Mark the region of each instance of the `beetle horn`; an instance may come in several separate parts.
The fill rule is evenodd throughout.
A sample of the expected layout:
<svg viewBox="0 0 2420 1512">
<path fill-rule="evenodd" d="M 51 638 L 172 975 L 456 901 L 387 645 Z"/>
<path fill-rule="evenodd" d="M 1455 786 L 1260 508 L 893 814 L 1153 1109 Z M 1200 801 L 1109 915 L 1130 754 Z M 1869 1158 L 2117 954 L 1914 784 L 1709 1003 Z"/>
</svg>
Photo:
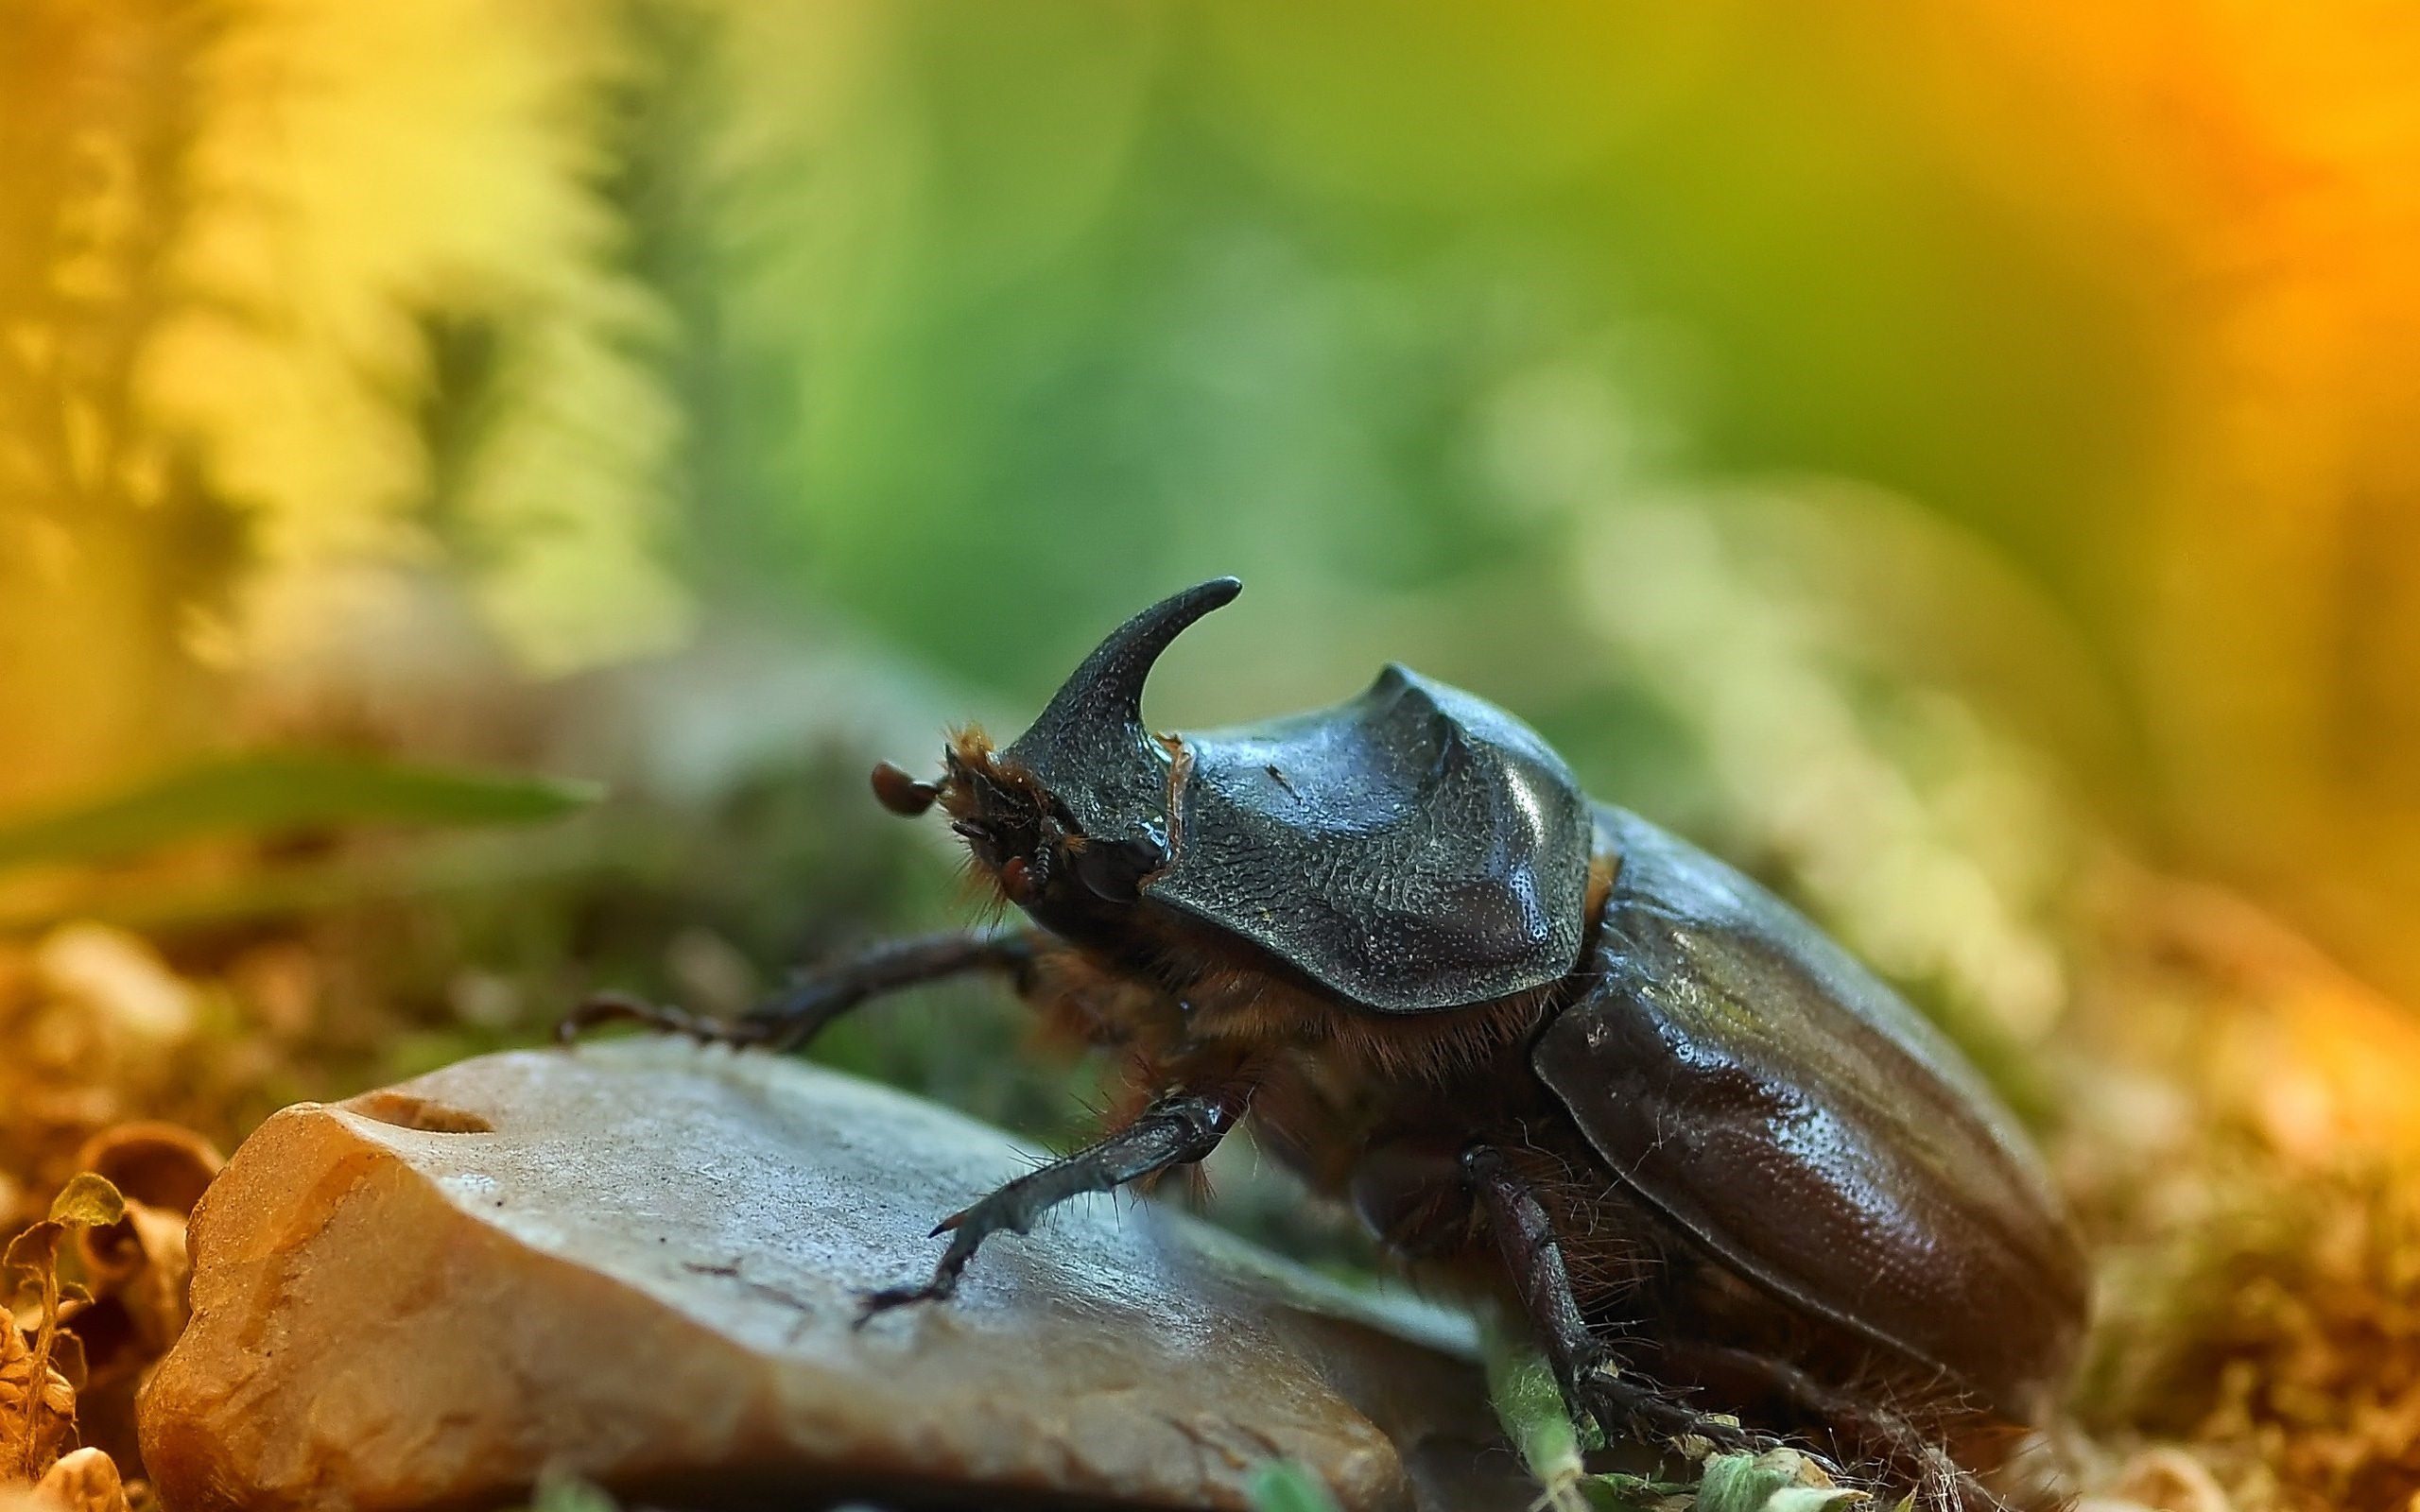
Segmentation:
<svg viewBox="0 0 2420 1512">
<path fill-rule="evenodd" d="M 1144 685 L 1155 662 L 1180 633 L 1209 612 L 1231 602 L 1242 590 L 1239 580 L 1232 576 L 1214 579 L 1175 593 L 1138 613 L 1111 633 L 1076 670 L 1011 749 L 1088 747 L 1107 738 L 1148 739 L 1139 710 Z"/>
<path fill-rule="evenodd" d="M 1166 793 L 1166 766 L 1142 722 L 1140 705 L 1144 684 L 1155 662 L 1178 634 L 1208 612 L 1232 601 L 1242 589 L 1237 579 L 1224 576 L 1186 589 L 1141 611 L 1110 634 L 1080 664 L 1033 723 L 1004 753 L 1041 780 L 1085 833 L 1098 840 L 1147 835 Z"/>
</svg>

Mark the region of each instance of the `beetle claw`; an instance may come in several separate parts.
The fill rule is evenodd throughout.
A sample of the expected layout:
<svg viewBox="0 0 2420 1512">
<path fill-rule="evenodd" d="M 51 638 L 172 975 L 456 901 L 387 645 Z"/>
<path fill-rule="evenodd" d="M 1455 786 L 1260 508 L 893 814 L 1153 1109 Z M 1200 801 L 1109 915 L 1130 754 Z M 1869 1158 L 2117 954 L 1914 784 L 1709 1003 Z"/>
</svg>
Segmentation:
<svg viewBox="0 0 2420 1512">
<path fill-rule="evenodd" d="M 860 1295 L 858 1312 L 852 1329 L 862 1329 L 877 1315 L 905 1306 L 946 1300 L 955 1291 L 955 1277 L 936 1276 L 931 1281 L 919 1285 L 885 1288 Z"/>
<path fill-rule="evenodd" d="M 1626 1431 L 1634 1436 L 1665 1442 L 1689 1460 L 1702 1460 L 1713 1452 L 1767 1448 L 1764 1436 L 1749 1432 L 1732 1416 L 1701 1412 L 1689 1407 L 1645 1382 L 1622 1377 L 1611 1362 L 1598 1361 L 1580 1372 L 1575 1383 L 1579 1404 L 1609 1437 L 1621 1436 Z"/>
</svg>

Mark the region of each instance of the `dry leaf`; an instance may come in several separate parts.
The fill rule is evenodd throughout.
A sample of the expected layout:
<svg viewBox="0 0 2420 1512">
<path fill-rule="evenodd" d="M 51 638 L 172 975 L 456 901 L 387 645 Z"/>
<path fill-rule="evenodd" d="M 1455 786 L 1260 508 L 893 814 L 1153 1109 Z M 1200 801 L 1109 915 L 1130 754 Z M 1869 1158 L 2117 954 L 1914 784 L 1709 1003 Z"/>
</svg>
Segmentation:
<svg viewBox="0 0 2420 1512">
<path fill-rule="evenodd" d="M 80 1304 L 62 1308 L 62 1319 L 81 1342 L 91 1373 L 86 1387 L 100 1388 L 134 1375 L 164 1355 L 190 1317 L 185 1293 L 191 1268 L 185 1235 L 187 1212 L 218 1169 L 217 1152 L 198 1137 L 169 1125 L 135 1125 L 107 1132 L 87 1143 L 83 1153 L 104 1168 L 78 1175 L 54 1206 L 54 1216 L 75 1221 L 75 1250 L 92 1292 Z M 121 1192 L 110 1177 L 124 1176 L 164 1200 L 160 1206 Z"/>
<path fill-rule="evenodd" d="M 0 1270 L 12 1280 L 19 1272 L 28 1273 L 42 1290 L 41 1314 L 34 1343 L 28 1346 L 12 1314 L 0 1329 L 0 1471 L 33 1479 L 47 1470 L 75 1433 L 76 1387 L 54 1363 L 60 1340 L 63 1289 L 56 1268 L 60 1241 L 69 1230 L 116 1224 L 127 1217 L 126 1203 L 107 1179 L 86 1172 L 72 1178 L 53 1201 L 50 1217 L 17 1235 L 0 1260 Z"/>
<path fill-rule="evenodd" d="M 0 1257 L 0 1272 L 25 1272 L 39 1280 L 54 1273 L 59 1246 L 65 1233 L 65 1226 L 54 1221 L 44 1221 L 28 1227 L 14 1237 Z"/>
<path fill-rule="evenodd" d="M 126 1200 L 107 1178 L 87 1170 L 73 1177 L 54 1199 L 47 1218 L 54 1223 L 78 1228 L 100 1228 L 117 1223 L 126 1213 Z"/>
<path fill-rule="evenodd" d="M 67 1383 L 79 1398 L 90 1376 L 82 1341 L 74 1333 L 63 1327 L 54 1337 L 50 1365 L 53 1371 Z M 62 1316 L 69 1315 L 62 1305 Z"/>
<path fill-rule="evenodd" d="M 109 1296 L 147 1267 L 147 1260 L 143 1225 L 131 1211 L 112 1224 L 83 1229 L 76 1235 L 76 1251 L 96 1297 Z M 183 1220 L 176 1215 L 165 1215 L 181 1233 Z"/>
<path fill-rule="evenodd" d="M 135 1374 L 165 1353 L 189 1319 L 185 1290 L 190 1272 L 184 1212 L 128 1199 L 107 1177 L 89 1170 L 72 1178 L 52 1204 L 51 1217 L 17 1237 L 2 1263 L 31 1278 L 46 1299 L 26 1324 L 65 1326 L 47 1336 L 51 1350 L 73 1344 L 75 1369 L 67 1373 L 79 1390 L 108 1385 Z M 152 1179 L 171 1202 L 191 1203 L 215 1171 L 215 1150 L 167 1125 L 130 1129 L 126 1138 L 87 1146 L 116 1159 L 117 1167 Z M 71 1232 L 87 1285 L 60 1280 L 56 1269 L 61 1238 Z"/>
<path fill-rule="evenodd" d="M 214 1143 L 199 1134 L 172 1123 L 146 1121 L 115 1125 L 90 1137 L 77 1154 L 76 1168 L 95 1173 L 111 1181 L 129 1202 L 188 1215 L 226 1161 Z"/>
<path fill-rule="evenodd" d="M 54 1369 L 43 1368 L 39 1392 L 36 1388 L 35 1351 L 13 1324 L 0 1325 L 0 1475 L 32 1480 L 46 1472 L 74 1435 L 76 1396 L 68 1381 Z"/>
<path fill-rule="evenodd" d="M 117 1225 L 78 1234 L 80 1253 L 98 1294 L 89 1305 L 61 1311 L 70 1330 L 85 1339 L 95 1383 L 107 1383 L 146 1366 L 166 1352 L 190 1318 L 186 1289 L 191 1268 L 183 1215 L 131 1202 L 125 1218 Z"/>
</svg>

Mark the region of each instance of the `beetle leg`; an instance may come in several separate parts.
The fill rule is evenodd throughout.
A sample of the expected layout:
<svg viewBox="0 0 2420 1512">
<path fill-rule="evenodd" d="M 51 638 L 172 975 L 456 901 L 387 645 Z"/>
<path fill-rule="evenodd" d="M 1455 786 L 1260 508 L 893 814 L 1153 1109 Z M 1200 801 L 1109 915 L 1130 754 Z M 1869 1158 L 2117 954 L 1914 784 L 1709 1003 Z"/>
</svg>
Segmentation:
<svg viewBox="0 0 2420 1512">
<path fill-rule="evenodd" d="M 834 1020 L 873 997 L 926 982 L 981 970 L 1010 973 L 1024 990 L 1036 949 L 1033 935 L 1023 930 L 990 934 L 948 932 L 893 941 L 800 976 L 789 988 L 729 1021 L 705 1019 L 675 1006 L 655 1005 L 620 993 L 599 993 L 582 1002 L 558 1025 L 557 1038 L 566 1043 L 586 1029 L 608 1022 L 633 1022 L 700 1040 L 787 1051 L 804 1044 Z"/>
<path fill-rule="evenodd" d="M 1829 1385 L 1795 1365 L 1772 1356 L 1734 1347 L 1683 1342 L 1668 1346 L 1668 1352 L 1689 1366 L 1757 1383 L 1768 1394 L 1831 1432 L 1840 1462 L 1851 1463 L 1861 1454 L 1880 1462 L 1885 1473 L 1912 1483 L 1916 1506 L 1964 1512 L 2006 1512 L 2007 1504 L 1953 1458 L 1938 1436 L 1889 1406 Z"/>
<path fill-rule="evenodd" d="M 859 1325 L 879 1313 L 906 1304 L 944 1299 L 954 1292 L 962 1270 L 987 1237 L 1002 1230 L 1025 1234 L 1048 1209 L 1081 1194 L 1107 1191 L 1207 1157 L 1244 1115 L 1253 1090 L 1249 1082 L 1236 1078 L 1207 1090 L 1182 1089 L 1162 1094 L 1129 1125 L 1071 1155 L 1059 1159 L 1010 1182 L 936 1226 L 933 1236 L 950 1232 L 952 1240 L 927 1282 L 881 1290 L 865 1297 Z"/>
<path fill-rule="evenodd" d="M 1545 1208 L 1530 1186 L 1511 1170 L 1499 1150 L 1478 1143 L 1463 1151 L 1461 1167 L 1514 1281 L 1525 1311 L 1539 1334 L 1568 1404 L 1588 1414 L 1610 1437 L 1625 1430 L 1668 1442 L 1693 1435 L 1721 1449 L 1750 1447 L 1752 1437 L 1735 1422 L 1693 1411 L 1652 1382 L 1626 1373 L 1616 1351 L 1590 1328 L 1578 1301 L 1559 1239 Z"/>
</svg>

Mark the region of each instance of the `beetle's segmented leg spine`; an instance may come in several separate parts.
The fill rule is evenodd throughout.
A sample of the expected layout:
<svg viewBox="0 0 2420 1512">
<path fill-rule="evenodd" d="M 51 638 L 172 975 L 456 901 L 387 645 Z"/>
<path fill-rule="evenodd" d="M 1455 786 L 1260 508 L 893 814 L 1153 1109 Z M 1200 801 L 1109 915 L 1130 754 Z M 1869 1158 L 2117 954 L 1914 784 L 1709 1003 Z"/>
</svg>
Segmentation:
<svg viewBox="0 0 2420 1512">
<path fill-rule="evenodd" d="M 557 1040 L 567 1043 L 591 1027 L 613 1022 L 631 1022 L 708 1042 L 789 1051 L 803 1046 L 838 1018 L 874 997 L 927 982 L 979 971 L 996 971 L 1010 975 L 1021 995 L 1029 988 L 1037 944 L 1032 931 L 1014 930 L 987 934 L 946 932 L 894 940 L 839 962 L 802 974 L 790 987 L 729 1021 L 711 1020 L 673 1005 L 655 1005 L 617 991 L 596 994 L 579 1005 L 557 1026 Z"/>
<path fill-rule="evenodd" d="M 1008 930 L 993 933 L 944 932 L 890 941 L 838 963 L 804 973 L 786 989 L 752 1007 L 739 1020 L 770 1048 L 786 1051 L 802 1047 L 837 1019 L 874 997 L 948 977 L 985 971 L 1008 973 L 1021 993 L 1028 986 L 1035 954 L 1035 938 L 1029 930 Z"/>
<path fill-rule="evenodd" d="M 680 1034 L 702 1043 L 753 1044 L 761 1039 L 743 1022 L 730 1022 L 700 1017 L 675 1005 L 653 1004 L 628 994 L 610 991 L 596 993 L 580 1002 L 555 1025 L 557 1042 L 571 1043 L 587 1030 L 611 1022 L 637 1022 L 660 1033 Z"/>
<path fill-rule="evenodd" d="M 1461 1158 L 1462 1170 L 1511 1273 L 1527 1315 L 1543 1335 L 1542 1344 L 1571 1408 L 1589 1414 L 1609 1435 L 1628 1427 L 1668 1441 L 1696 1436 L 1718 1448 L 1747 1447 L 1753 1440 L 1737 1424 L 1690 1410 L 1650 1383 L 1623 1374 L 1614 1351 L 1591 1329 L 1580 1306 L 1559 1238 L 1545 1207 L 1532 1189 L 1512 1171 L 1500 1151 L 1483 1143 L 1467 1148 Z"/>
<path fill-rule="evenodd" d="M 935 1227 L 934 1237 L 948 1231 L 952 1240 L 930 1278 L 922 1285 L 885 1289 L 866 1297 L 859 1325 L 881 1312 L 910 1303 L 942 1300 L 951 1296 L 965 1266 L 988 1236 L 1005 1230 L 1024 1235 L 1046 1211 L 1079 1194 L 1108 1191 L 1181 1165 L 1198 1162 L 1214 1151 L 1249 1108 L 1253 1087 L 1237 1078 L 1209 1091 L 1176 1091 L 1160 1097 L 1132 1124 L 1084 1148 L 1012 1180 Z"/>
</svg>

